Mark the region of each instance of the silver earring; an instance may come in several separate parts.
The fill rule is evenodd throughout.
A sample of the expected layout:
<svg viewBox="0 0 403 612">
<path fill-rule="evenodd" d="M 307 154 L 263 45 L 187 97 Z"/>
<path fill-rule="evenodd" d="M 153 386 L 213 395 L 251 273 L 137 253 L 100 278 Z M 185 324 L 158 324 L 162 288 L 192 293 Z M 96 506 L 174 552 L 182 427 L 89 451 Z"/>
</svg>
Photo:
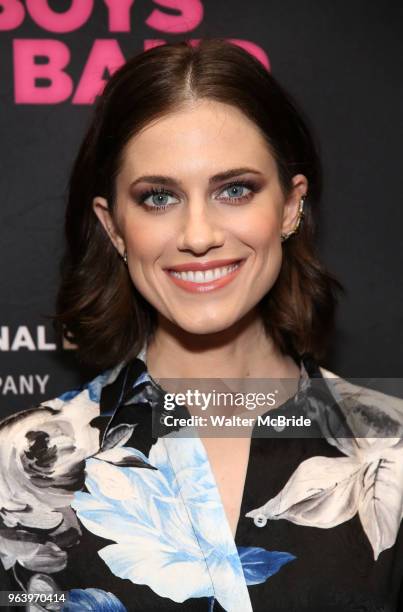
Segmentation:
<svg viewBox="0 0 403 612">
<path fill-rule="evenodd" d="M 122 258 L 125 264 L 127 265 L 128 263 L 127 255 L 127 251 L 125 249 L 124 252 L 122 256 Z"/>
<path fill-rule="evenodd" d="M 283 232 L 281 235 L 281 242 L 283 242 L 289 238 L 292 235 L 298 232 L 299 227 L 304 213 L 303 209 L 304 203 L 306 197 L 305 195 L 301 197 L 299 205 L 297 222 L 296 223 L 295 227 L 289 232 L 284 234 Z"/>
</svg>

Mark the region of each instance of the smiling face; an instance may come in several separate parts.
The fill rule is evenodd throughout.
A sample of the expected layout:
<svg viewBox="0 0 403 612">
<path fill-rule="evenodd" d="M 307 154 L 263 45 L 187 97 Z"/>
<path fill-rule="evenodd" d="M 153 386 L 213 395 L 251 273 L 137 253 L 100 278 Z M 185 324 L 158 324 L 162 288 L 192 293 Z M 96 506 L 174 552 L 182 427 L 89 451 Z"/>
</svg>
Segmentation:
<svg viewBox="0 0 403 612">
<path fill-rule="evenodd" d="M 276 164 L 259 129 L 237 108 L 211 100 L 201 100 L 153 122 L 131 139 L 125 149 L 122 167 L 116 181 L 116 206 L 112 217 L 106 200 L 100 197 L 94 198 L 94 209 L 120 254 L 127 250 L 129 273 L 136 288 L 159 313 L 187 332 L 201 334 L 223 331 L 233 325 L 253 309 L 274 284 L 280 271 L 282 258 L 281 233 L 291 231 L 296 224 L 300 199 L 307 191 L 307 179 L 302 175 L 295 175 L 291 192 L 285 196 L 280 185 Z M 194 271 L 198 265 L 215 266 L 211 272 L 172 272 L 173 268 L 188 264 Z"/>
</svg>

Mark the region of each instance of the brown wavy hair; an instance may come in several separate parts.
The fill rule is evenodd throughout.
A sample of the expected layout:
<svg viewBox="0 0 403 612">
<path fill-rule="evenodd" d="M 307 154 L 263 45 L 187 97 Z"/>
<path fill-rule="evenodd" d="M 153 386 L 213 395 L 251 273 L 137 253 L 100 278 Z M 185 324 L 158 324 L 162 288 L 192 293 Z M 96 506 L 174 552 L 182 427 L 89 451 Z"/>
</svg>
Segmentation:
<svg viewBox="0 0 403 612">
<path fill-rule="evenodd" d="M 111 77 L 96 103 L 91 123 L 80 148 L 71 173 L 65 223 L 66 249 L 62 264 L 62 277 L 57 299 L 55 325 L 69 341 L 77 345 L 80 361 L 97 369 L 107 368 L 134 357 L 156 329 L 157 313 L 133 285 L 127 269 L 92 209 L 94 196 L 105 196 L 113 212 L 116 198 L 115 183 L 128 141 L 150 122 L 180 108 L 188 99 L 208 99 L 236 106 L 259 127 L 276 162 L 281 186 L 286 196 L 292 186 L 291 178 L 301 172 L 309 180 L 309 191 L 299 232 L 283 243 L 283 263 L 275 284 L 261 301 L 259 307 L 266 331 L 283 353 L 295 355 L 310 353 L 316 359 L 323 358 L 334 323 L 337 293 L 344 288 L 321 264 L 315 251 L 315 225 L 321 188 L 321 169 L 316 147 L 306 121 L 290 97 L 258 60 L 239 47 L 222 39 L 206 37 L 195 48 L 186 41 L 159 46 L 133 57 Z"/>
</svg>

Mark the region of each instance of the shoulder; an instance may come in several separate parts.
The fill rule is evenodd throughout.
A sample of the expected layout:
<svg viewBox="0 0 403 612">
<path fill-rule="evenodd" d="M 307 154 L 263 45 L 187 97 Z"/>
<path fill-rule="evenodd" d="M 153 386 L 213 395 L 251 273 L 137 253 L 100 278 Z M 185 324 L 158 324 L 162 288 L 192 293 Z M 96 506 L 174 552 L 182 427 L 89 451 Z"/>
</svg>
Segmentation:
<svg viewBox="0 0 403 612">
<path fill-rule="evenodd" d="M 370 387 L 352 382 L 320 366 L 320 371 L 325 382 L 355 435 L 380 437 L 403 437 L 403 399 L 391 393 L 384 393 Z M 384 384 L 388 383 L 390 388 L 395 389 L 395 393 L 401 393 L 403 389 L 402 381 L 395 379 L 384 379 Z"/>
<path fill-rule="evenodd" d="M 102 443 L 100 411 L 100 397 L 103 387 L 116 379 L 121 369 L 121 365 L 101 374 L 79 389 L 69 391 L 56 398 L 44 402 L 36 407 L 20 411 L 0 421 L 0 523 L 2 527 L 0 536 L 1 552 L 0 557 L 6 570 L 11 569 L 16 562 L 32 571 L 59 571 L 66 566 L 67 553 L 64 549 L 76 543 L 80 533 L 78 525 L 70 505 L 76 491 L 82 489 L 85 477 L 85 462 L 87 458 L 99 453 Z"/>
<path fill-rule="evenodd" d="M 85 384 L 81 388 L 67 391 L 57 397 L 45 401 L 35 407 L 21 410 L 0 420 L 0 473 L 10 469 L 10 462 L 15 461 L 21 476 L 43 478 L 43 485 L 48 484 L 52 479 L 47 473 L 58 473 L 59 467 L 69 453 L 70 457 L 69 463 L 80 460 L 94 452 L 99 446 L 99 429 L 93 425 L 93 420 L 100 416 L 100 399 L 103 388 L 116 380 L 123 366 L 121 363 L 115 368 L 102 373 Z M 21 483 L 21 478 L 16 481 Z"/>
<path fill-rule="evenodd" d="M 74 409 L 79 407 L 84 414 L 87 410 L 90 413 L 95 413 L 100 401 L 102 391 L 104 387 L 114 382 L 125 365 L 121 363 L 114 368 L 103 372 L 87 382 L 78 388 L 68 390 L 64 392 L 59 396 L 50 398 L 33 407 L 24 408 L 6 417 L 0 418 L 0 433 L 4 428 L 8 429 L 17 427 L 24 423 L 28 424 L 37 421 L 42 421 L 47 419 L 52 420 L 57 416 L 68 416 L 68 410 L 74 415 Z"/>
<path fill-rule="evenodd" d="M 330 526 L 338 525 L 358 514 L 363 529 L 372 547 L 374 560 L 378 559 L 381 552 L 395 545 L 399 533 L 402 529 L 403 505 L 403 400 L 393 394 L 386 394 L 367 386 L 351 382 L 324 368 L 319 367 L 320 376 L 309 380 L 305 406 L 307 412 L 317 423 L 321 436 L 341 454 L 332 457 L 317 455 L 303 461 L 279 495 L 286 509 L 286 517 L 295 522 L 315 527 L 329 525 L 329 519 L 334 523 Z"/>
</svg>

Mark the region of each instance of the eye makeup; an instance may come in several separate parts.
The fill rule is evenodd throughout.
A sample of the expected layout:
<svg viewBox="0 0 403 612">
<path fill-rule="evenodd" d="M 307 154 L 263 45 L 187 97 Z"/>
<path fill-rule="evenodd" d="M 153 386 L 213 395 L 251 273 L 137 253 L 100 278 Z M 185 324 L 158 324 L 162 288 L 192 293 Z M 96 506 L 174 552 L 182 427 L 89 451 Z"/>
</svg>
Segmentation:
<svg viewBox="0 0 403 612">
<path fill-rule="evenodd" d="M 162 212 L 176 204 L 163 201 L 161 199 L 178 198 L 173 192 L 164 187 L 153 187 L 138 193 L 140 194 L 134 196 L 136 203 L 144 208 L 148 211 L 155 213 Z M 254 181 L 245 179 L 243 180 L 235 180 L 220 189 L 219 194 L 227 191 L 231 193 L 232 189 L 232 194 L 226 197 L 219 197 L 215 199 L 225 202 L 228 202 L 235 206 L 251 199 L 255 193 L 260 192 L 261 186 Z M 160 203 L 151 204 L 146 202 L 150 198 L 160 198 Z M 234 190 L 241 190 L 241 194 L 238 195 L 234 194 Z"/>
</svg>

